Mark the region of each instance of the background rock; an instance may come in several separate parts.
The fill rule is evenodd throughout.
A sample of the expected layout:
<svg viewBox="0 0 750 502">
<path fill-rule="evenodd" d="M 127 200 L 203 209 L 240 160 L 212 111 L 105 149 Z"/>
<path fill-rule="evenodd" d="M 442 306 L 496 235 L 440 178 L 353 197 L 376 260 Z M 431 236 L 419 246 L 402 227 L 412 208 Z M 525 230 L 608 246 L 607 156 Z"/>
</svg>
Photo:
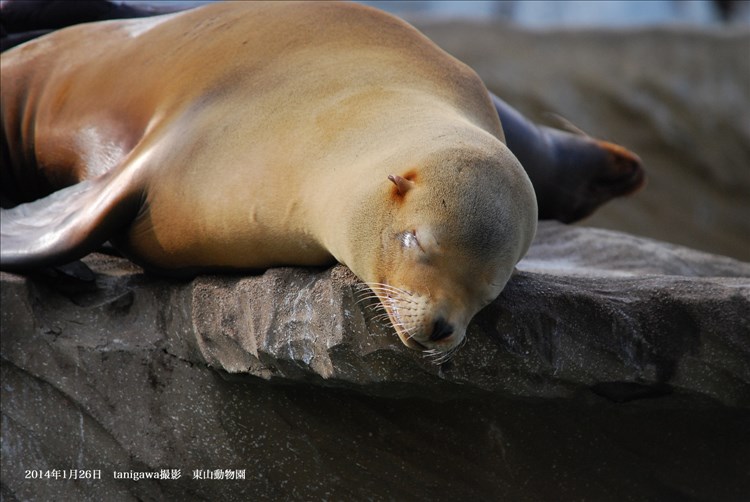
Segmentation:
<svg viewBox="0 0 750 502">
<path fill-rule="evenodd" d="M 544 223 L 531 250 L 503 294 L 471 323 L 467 343 L 452 361 L 438 366 L 402 346 L 390 330 L 374 322 L 368 306 L 358 302 L 357 280 L 341 265 L 327 270 L 278 268 L 253 277 L 207 276 L 184 282 L 149 277 L 125 260 L 94 254 L 85 261 L 97 272 L 96 284 L 83 285 L 59 277 L 27 279 L 2 273 L 2 490 L 7 499 L 54 499 L 60 493 L 106 500 L 197 498 L 239 500 L 284 496 L 291 499 L 447 499 L 470 496 L 486 499 L 653 498 L 739 499 L 750 492 L 745 459 L 750 459 L 750 319 L 750 264 L 614 232 Z M 102 469 L 101 481 L 23 480 L 24 469 Z M 113 471 L 152 471 L 180 468 L 181 480 L 114 480 Z M 195 470 L 244 469 L 246 480 L 190 480 Z"/>
<path fill-rule="evenodd" d="M 746 56 L 750 45 L 750 30 L 747 26 L 724 30 L 664 28 L 616 30 L 531 30 L 495 23 L 416 23 L 437 44 L 476 70 L 491 90 L 536 121 L 558 126 L 548 114 L 554 111 L 594 136 L 621 143 L 642 156 L 649 183 L 637 196 L 614 201 L 585 221 L 585 225 L 616 229 L 750 261 L 750 59 Z"/>
</svg>

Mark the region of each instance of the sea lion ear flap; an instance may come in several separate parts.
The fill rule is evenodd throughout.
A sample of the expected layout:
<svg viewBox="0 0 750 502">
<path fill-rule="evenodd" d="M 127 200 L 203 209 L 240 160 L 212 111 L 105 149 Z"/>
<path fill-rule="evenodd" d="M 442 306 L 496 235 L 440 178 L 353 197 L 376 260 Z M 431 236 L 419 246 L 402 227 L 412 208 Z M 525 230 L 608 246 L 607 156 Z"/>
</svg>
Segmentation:
<svg viewBox="0 0 750 502">
<path fill-rule="evenodd" d="M 403 196 L 415 185 L 415 183 L 398 175 L 388 175 L 388 179 L 396 185 L 399 195 Z"/>
</svg>

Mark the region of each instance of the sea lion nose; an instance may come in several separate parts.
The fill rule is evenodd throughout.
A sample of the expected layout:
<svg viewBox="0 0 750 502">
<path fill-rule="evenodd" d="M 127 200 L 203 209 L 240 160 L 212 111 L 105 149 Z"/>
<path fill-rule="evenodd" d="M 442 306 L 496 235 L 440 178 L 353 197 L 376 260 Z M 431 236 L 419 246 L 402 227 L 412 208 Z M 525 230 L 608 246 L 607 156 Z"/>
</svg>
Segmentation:
<svg viewBox="0 0 750 502">
<path fill-rule="evenodd" d="M 441 317 L 440 317 L 435 320 L 433 327 L 433 330 L 429 338 L 431 342 L 432 341 L 438 341 L 449 337 L 453 334 L 454 330 L 453 326 L 447 322 Z"/>
</svg>

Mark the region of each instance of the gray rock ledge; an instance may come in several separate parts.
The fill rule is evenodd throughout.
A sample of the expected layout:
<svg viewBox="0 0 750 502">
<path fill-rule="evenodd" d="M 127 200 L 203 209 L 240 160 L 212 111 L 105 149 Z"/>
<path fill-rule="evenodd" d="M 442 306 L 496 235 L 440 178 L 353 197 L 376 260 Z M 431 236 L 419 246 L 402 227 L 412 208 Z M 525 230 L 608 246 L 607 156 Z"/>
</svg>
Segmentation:
<svg viewBox="0 0 750 502">
<path fill-rule="evenodd" d="M 626 382 L 703 394 L 728 405 L 750 404 L 750 264 L 615 232 L 544 223 L 533 246 L 502 295 L 479 314 L 469 328 L 467 343 L 452 361 L 440 365 L 402 346 L 389 326 L 374 321 L 372 305 L 360 302 L 358 280 L 342 265 L 330 269 L 276 268 L 255 276 L 203 276 L 184 283 L 150 277 L 123 260 L 99 255 L 86 260 L 99 275 L 95 287 L 65 293 L 65 286 L 3 274 L 3 338 L 6 358 L 22 361 L 38 357 L 33 339 L 50 340 L 104 353 L 156 346 L 179 358 L 234 374 L 347 388 L 373 395 L 398 396 L 448 395 L 473 389 L 526 397 L 568 397 L 599 383 Z"/>
<path fill-rule="evenodd" d="M 543 223 L 534 244 L 502 295 L 471 322 L 466 345 L 450 362 L 439 365 L 402 346 L 390 328 L 374 321 L 370 306 L 358 301 L 358 280 L 342 265 L 327 269 L 278 268 L 253 276 L 202 276 L 186 282 L 148 276 L 125 260 L 96 254 L 84 260 L 97 274 L 95 283 L 2 274 L 2 367 L 3 495 L 22 499 L 57 494 L 55 485 L 21 479 L 22 468 L 104 468 L 107 481 L 65 484 L 75 496 L 158 500 L 187 494 L 234 499 L 288 492 L 290 499 L 353 497 L 391 498 L 516 495 L 521 498 L 618 496 L 619 486 L 628 486 L 634 499 L 669 494 L 702 499 L 724 494 L 732 500 L 750 493 L 750 482 L 737 461 L 750 455 L 746 423 L 750 416 L 750 264 L 616 232 Z M 111 480 L 110 470 L 146 470 L 168 467 L 216 469 L 228 465 L 253 466 L 255 475 L 245 484 Z M 573 465 L 594 466 L 608 461 L 612 472 L 585 484 Z M 485 452 L 478 464 L 426 467 L 433 457 L 442 455 L 459 463 L 474 450 Z M 672 433 L 656 454 L 645 443 L 635 457 L 623 456 L 629 442 L 650 441 Z M 294 461 L 303 472 L 272 475 L 269 464 Z M 634 466 L 653 453 L 658 483 Z M 371 453 L 331 453 L 338 441 L 350 441 Z M 516 477 L 519 469 L 545 476 L 545 481 L 526 487 Z M 551 477 L 558 468 L 579 481 L 566 484 Z M 590 449 L 620 441 L 604 459 Z M 380 442 L 392 440 L 403 447 L 386 454 Z M 615 423 L 633 432 L 603 431 Z M 678 468 L 671 462 L 675 455 L 684 457 L 685 466 Z M 409 475 L 393 466 L 394 459 L 408 466 Z M 423 449 L 440 436 L 445 444 Z M 583 446 L 571 447 L 569 437 L 577 437 Z M 410 440 L 423 446 L 409 452 Z"/>
</svg>

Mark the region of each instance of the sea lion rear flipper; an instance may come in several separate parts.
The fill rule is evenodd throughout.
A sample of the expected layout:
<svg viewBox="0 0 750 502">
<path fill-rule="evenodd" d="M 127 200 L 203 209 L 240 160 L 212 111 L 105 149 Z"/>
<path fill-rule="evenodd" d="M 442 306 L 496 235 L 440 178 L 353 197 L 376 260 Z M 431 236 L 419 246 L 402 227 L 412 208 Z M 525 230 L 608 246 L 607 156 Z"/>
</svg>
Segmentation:
<svg viewBox="0 0 750 502">
<path fill-rule="evenodd" d="M 640 158 L 622 146 L 592 137 L 562 117 L 556 115 L 564 130 L 534 124 L 498 97 L 489 93 L 503 127 L 506 145 L 521 163 L 534 187 L 537 199 L 539 220 L 553 219 L 566 223 L 572 223 L 588 216 L 603 204 L 616 197 L 631 194 L 644 185 L 645 176 Z"/>
<path fill-rule="evenodd" d="M 109 183 L 105 177 L 85 181 L 53 193 L 43 199 L 2 210 L 0 221 L 0 269 L 7 271 L 24 271 L 67 263 L 85 256 L 111 237 L 116 231 L 124 227 L 136 216 L 141 197 L 127 191 L 122 183 Z"/>
</svg>

